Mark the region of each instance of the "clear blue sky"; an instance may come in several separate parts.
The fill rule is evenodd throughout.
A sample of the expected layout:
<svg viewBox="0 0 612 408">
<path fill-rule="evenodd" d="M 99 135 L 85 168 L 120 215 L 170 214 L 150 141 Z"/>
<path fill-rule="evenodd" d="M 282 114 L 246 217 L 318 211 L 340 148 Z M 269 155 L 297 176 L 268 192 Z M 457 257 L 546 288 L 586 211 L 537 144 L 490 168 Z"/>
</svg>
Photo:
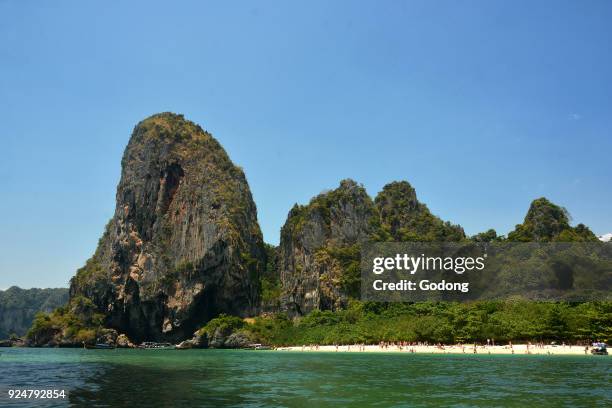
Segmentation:
<svg viewBox="0 0 612 408">
<path fill-rule="evenodd" d="M 355 178 L 374 196 L 386 182 L 403 179 L 413 184 L 420 199 L 442 218 L 462 225 L 469 235 L 492 227 L 505 234 L 522 220 L 531 200 L 543 195 L 568 209 L 576 222 L 586 223 L 598 234 L 612 231 L 612 24 L 611 1 L 329 1 L 137 2 L 0 0 L 0 173 L 0 288 L 63 286 L 93 252 L 103 227 L 114 211 L 115 188 L 120 174 L 120 157 L 136 122 L 159 111 L 177 111 L 206 128 L 223 144 L 233 161 L 244 168 L 258 207 L 259 219 L 266 241 L 276 243 L 290 207 L 336 185 L 343 178 Z"/>
</svg>

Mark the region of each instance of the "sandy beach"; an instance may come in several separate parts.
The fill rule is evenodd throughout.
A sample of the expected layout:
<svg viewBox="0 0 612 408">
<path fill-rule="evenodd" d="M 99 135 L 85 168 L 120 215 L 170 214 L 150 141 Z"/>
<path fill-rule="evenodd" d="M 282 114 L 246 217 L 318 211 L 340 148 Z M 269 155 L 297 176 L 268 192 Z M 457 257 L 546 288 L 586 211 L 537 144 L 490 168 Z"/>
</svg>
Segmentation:
<svg viewBox="0 0 612 408">
<path fill-rule="evenodd" d="M 332 345 L 318 346 L 311 346 L 309 345 L 303 346 L 280 347 L 275 350 L 289 352 L 293 351 L 306 352 L 353 352 L 386 353 L 394 352 L 401 353 L 434 354 L 476 354 L 541 355 L 591 355 L 590 348 L 585 352 L 585 346 L 573 345 L 544 345 L 540 346 L 523 344 L 510 345 L 499 345 L 491 346 L 481 345 L 465 344 L 463 345 L 447 345 L 443 346 L 427 345 L 404 346 L 390 345 L 383 347 L 379 345 L 348 345 L 336 346 Z"/>
</svg>

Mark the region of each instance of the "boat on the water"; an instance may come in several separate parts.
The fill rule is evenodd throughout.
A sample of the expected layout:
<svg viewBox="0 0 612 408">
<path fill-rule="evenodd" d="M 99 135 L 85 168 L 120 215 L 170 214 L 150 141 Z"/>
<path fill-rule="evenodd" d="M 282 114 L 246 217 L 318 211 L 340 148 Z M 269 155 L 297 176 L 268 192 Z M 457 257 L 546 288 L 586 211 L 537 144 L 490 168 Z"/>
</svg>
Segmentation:
<svg viewBox="0 0 612 408">
<path fill-rule="evenodd" d="M 170 343 L 145 342 L 144 342 L 138 347 L 143 349 L 164 350 L 172 350 L 176 348 L 176 346 Z"/>
<path fill-rule="evenodd" d="M 102 349 L 106 350 L 111 349 L 115 349 L 115 346 L 104 343 L 98 343 L 96 344 L 86 344 L 85 343 L 84 348 L 89 349 Z"/>
<path fill-rule="evenodd" d="M 608 355 L 607 348 L 607 344 L 605 343 L 600 342 L 596 342 L 592 344 L 591 354 L 596 355 Z"/>
<path fill-rule="evenodd" d="M 255 344 L 250 344 L 247 348 L 247 349 L 256 350 L 271 350 L 272 348 L 272 347 L 265 345 L 257 343 L 253 343 Z"/>
</svg>

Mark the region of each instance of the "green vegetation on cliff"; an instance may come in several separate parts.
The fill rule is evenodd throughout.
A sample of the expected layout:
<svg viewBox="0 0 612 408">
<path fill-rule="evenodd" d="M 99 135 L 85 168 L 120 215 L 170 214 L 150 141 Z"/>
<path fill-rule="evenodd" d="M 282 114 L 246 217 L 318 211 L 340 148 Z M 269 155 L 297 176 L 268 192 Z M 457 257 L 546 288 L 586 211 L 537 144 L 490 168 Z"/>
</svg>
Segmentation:
<svg viewBox="0 0 612 408">
<path fill-rule="evenodd" d="M 410 241 L 427 242 L 460 241 L 465 239 L 465 233 L 461 227 L 442 220 L 431 213 L 425 204 L 419 202 L 413 187 L 406 181 L 388 183 L 375 198 L 375 203 L 380 215 L 381 225 L 388 237 L 387 241 L 405 242 Z"/>
<path fill-rule="evenodd" d="M 295 204 L 288 216 L 284 229 L 291 232 L 291 237 L 299 240 L 306 227 L 316 225 L 321 228 L 326 239 L 333 239 L 347 241 L 352 243 L 364 239 L 365 236 L 360 229 L 368 231 L 373 231 L 380 227 L 378 215 L 370 198 L 364 188 L 353 180 L 347 179 L 341 181 L 338 188 L 324 192 L 316 196 L 306 205 Z M 360 217 L 364 222 L 359 225 L 355 225 L 355 230 L 346 232 L 340 236 L 334 236 L 332 229 L 345 222 L 348 216 L 355 218 Z"/>
<path fill-rule="evenodd" d="M 516 226 L 515 230 L 508 234 L 508 241 L 531 242 L 573 242 L 596 241 L 598 240 L 591 230 L 583 224 L 578 224 L 575 228 L 569 225 L 570 216 L 567 210 L 551 202 L 545 198 L 539 198 L 532 202 L 523 223 Z"/>
<path fill-rule="evenodd" d="M 338 246 L 330 245 L 323 247 L 316 252 L 315 256 L 316 264 L 322 267 L 327 271 L 320 275 L 320 280 L 328 286 L 334 286 L 338 287 L 351 298 L 359 297 L 360 289 L 361 272 L 360 267 L 360 255 L 361 247 L 359 243 L 345 246 Z"/>
<path fill-rule="evenodd" d="M 260 278 L 261 296 L 262 307 L 263 311 L 274 310 L 280 309 L 281 285 L 278 273 L 278 248 L 268 244 L 264 244 L 264 248 L 266 253 L 266 266 Z"/>
<path fill-rule="evenodd" d="M 198 330 L 197 335 L 201 336 L 206 335 L 212 337 L 217 331 L 228 332 L 233 332 L 243 328 L 246 324 L 243 319 L 235 316 L 231 316 L 224 314 L 222 314 L 217 317 L 209 321 L 205 326 Z"/>
</svg>

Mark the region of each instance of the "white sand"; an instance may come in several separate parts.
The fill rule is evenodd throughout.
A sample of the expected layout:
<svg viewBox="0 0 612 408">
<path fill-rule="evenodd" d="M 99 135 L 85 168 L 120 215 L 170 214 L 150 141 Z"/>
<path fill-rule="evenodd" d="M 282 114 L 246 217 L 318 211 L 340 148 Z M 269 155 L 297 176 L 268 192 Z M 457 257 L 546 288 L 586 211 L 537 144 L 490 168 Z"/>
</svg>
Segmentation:
<svg viewBox="0 0 612 408">
<path fill-rule="evenodd" d="M 381 347 L 378 345 L 367 345 L 363 346 L 355 345 L 344 345 L 336 347 L 332 345 L 315 347 L 307 345 L 303 347 L 302 346 L 280 347 L 276 349 L 280 351 L 319 352 L 375 352 L 382 353 L 397 352 L 410 354 L 412 349 L 414 353 L 425 354 L 506 354 L 525 355 L 530 354 L 537 355 L 591 355 L 590 349 L 585 353 L 585 347 L 576 345 L 559 345 L 555 346 L 547 345 L 540 347 L 534 345 L 518 344 L 511 347 L 507 345 L 499 346 L 475 346 L 472 344 L 467 344 L 463 345 L 454 345 L 441 347 L 430 345 L 411 346 L 399 347 L 395 345 L 390 345 L 387 347 Z"/>
</svg>

